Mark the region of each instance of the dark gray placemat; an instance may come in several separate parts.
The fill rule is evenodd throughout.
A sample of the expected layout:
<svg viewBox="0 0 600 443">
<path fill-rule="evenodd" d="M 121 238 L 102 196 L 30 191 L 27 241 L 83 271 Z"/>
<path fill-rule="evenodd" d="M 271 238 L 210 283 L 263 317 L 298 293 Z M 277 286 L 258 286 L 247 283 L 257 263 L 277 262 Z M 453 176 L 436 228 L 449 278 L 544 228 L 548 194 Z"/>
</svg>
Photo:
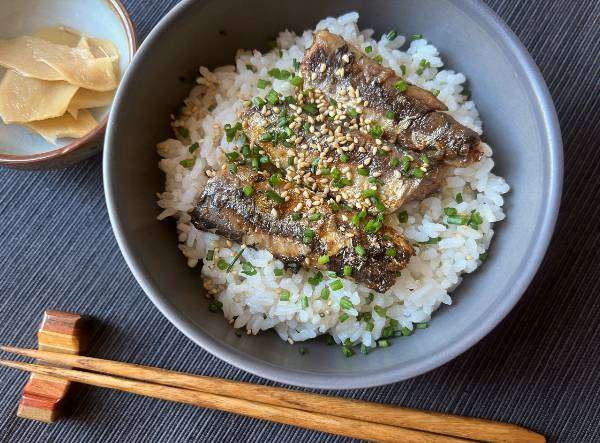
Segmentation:
<svg viewBox="0 0 600 443">
<path fill-rule="evenodd" d="M 600 3 L 594 0 L 574 1 L 552 1 L 488 0 L 489 5 L 504 18 L 529 49 L 549 84 L 560 118 L 565 144 L 565 195 L 556 235 L 540 272 L 518 306 L 498 328 L 475 347 L 443 367 L 409 381 L 374 389 L 343 392 L 344 396 L 517 423 L 542 432 L 555 441 L 600 441 L 600 398 L 600 306 L 599 237 L 600 140 L 599 113 Z M 43 309 L 56 308 L 91 314 L 106 325 L 97 339 L 96 355 L 205 374 L 268 383 L 219 361 L 191 343 L 161 316 L 141 291 L 125 265 L 111 232 L 103 196 L 99 156 L 67 170 L 46 172 L 0 171 L 0 342 L 33 347 L 34 333 Z M 71 417 L 51 426 L 15 418 L 16 407 L 25 376 L 12 370 L 0 369 L 0 441 L 299 441 L 344 441 L 335 437 L 131 395 L 96 389 L 84 389 L 73 405 Z M 140 36 L 144 36 L 177 0 L 126 0 Z"/>
</svg>

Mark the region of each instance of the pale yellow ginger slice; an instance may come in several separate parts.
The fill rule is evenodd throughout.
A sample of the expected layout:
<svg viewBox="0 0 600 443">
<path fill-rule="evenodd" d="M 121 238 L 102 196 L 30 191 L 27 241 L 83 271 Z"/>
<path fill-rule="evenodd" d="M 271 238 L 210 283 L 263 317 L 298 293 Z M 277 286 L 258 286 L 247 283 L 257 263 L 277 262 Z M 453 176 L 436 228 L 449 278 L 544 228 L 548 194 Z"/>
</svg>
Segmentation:
<svg viewBox="0 0 600 443">
<path fill-rule="evenodd" d="M 115 91 L 96 91 L 80 88 L 72 98 L 67 109 L 70 114 L 77 119 L 77 117 L 79 110 L 102 107 L 110 105 L 114 97 Z"/>
<path fill-rule="evenodd" d="M 80 138 L 84 136 L 94 129 L 97 125 L 96 121 L 89 111 L 85 110 L 80 110 L 77 120 L 68 114 L 56 118 L 28 123 L 25 125 L 39 134 L 49 142 L 55 144 L 57 139 L 62 138 Z"/>
<path fill-rule="evenodd" d="M 17 123 L 24 123 L 62 116 L 66 111 L 79 88 L 63 81 L 48 81 L 25 77 L 14 71 L 9 69 L 0 83 L 0 116 L 6 124 Z"/>
<path fill-rule="evenodd" d="M 7 40 L 0 40 L 0 65 L 16 70 L 24 76 L 53 81 L 64 80 L 74 85 L 93 90 L 104 91 L 115 89 L 118 83 L 118 75 L 114 68 L 114 59 L 110 57 L 95 58 L 89 49 L 79 48 L 71 48 L 65 45 L 58 45 L 37 37 L 24 36 L 13 39 Z"/>
</svg>

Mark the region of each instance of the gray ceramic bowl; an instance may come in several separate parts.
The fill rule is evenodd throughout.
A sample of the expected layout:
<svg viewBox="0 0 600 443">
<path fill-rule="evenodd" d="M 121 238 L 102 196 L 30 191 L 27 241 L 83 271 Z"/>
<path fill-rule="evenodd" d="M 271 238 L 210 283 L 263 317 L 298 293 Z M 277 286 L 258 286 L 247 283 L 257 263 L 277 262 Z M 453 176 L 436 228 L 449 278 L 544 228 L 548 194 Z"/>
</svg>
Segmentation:
<svg viewBox="0 0 600 443">
<path fill-rule="evenodd" d="M 555 223 L 561 193 L 562 173 L 562 152 L 560 132 L 552 102 L 540 73 L 521 43 L 490 9 L 474 0 L 341 0 L 337 1 L 305 0 L 299 2 L 254 0 L 251 6 L 244 0 L 182 1 L 154 30 L 142 46 L 121 85 L 108 125 L 104 163 L 106 196 L 113 228 L 129 267 L 151 300 L 182 332 L 211 353 L 236 366 L 272 380 L 314 388 L 356 388 L 386 384 L 419 375 L 452 359 L 482 338 L 510 311 L 531 281 L 546 251 Z M 299 30 L 310 29 L 322 18 L 352 10 L 360 11 L 362 27 L 374 28 L 379 33 L 395 28 L 405 35 L 422 32 L 438 47 L 448 66 L 466 74 L 485 126 L 485 137 L 495 149 L 497 172 L 506 178 L 512 189 L 506 201 L 507 219 L 498 225 L 490 256 L 481 270 L 469 276 L 453 295 L 454 304 L 437 312 L 430 326 L 407 339 L 398 340 L 388 349 L 347 359 L 336 349 L 319 342 L 309 343 L 309 354 L 300 357 L 297 347 L 283 342 L 273 333 L 239 338 L 221 316 L 210 313 L 203 295 L 198 271 L 188 269 L 177 248 L 175 226 L 156 220 L 155 193 L 161 189 L 164 176 L 158 171 L 154 144 L 170 136 L 169 115 L 176 110 L 191 87 L 179 78 L 193 78 L 200 64 L 211 67 L 231 63 L 237 48 L 264 48 L 267 40 L 284 28 Z"/>
</svg>

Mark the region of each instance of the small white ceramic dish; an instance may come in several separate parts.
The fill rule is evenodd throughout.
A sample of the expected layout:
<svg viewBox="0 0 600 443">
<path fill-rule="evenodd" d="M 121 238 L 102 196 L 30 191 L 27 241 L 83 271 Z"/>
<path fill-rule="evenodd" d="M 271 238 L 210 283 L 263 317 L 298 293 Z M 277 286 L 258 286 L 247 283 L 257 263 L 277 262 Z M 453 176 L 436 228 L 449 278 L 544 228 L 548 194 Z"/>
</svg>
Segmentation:
<svg viewBox="0 0 600 443">
<path fill-rule="evenodd" d="M 122 76 L 130 63 L 137 48 L 135 30 L 123 5 L 117 0 L 12 0 L 0 2 L 0 38 L 5 39 L 33 33 L 44 27 L 64 25 L 75 29 L 85 34 L 110 40 L 116 45 L 120 53 L 120 70 Z M 100 151 L 110 106 L 93 110 L 92 113 L 99 123 L 95 129 L 81 139 L 59 139 L 56 145 L 51 144 L 35 133 L 20 125 L 6 125 L 0 120 L 0 164 L 29 169 L 62 167 L 88 157 Z M 4 75 L 5 69 L 0 67 L 0 76 Z"/>
</svg>

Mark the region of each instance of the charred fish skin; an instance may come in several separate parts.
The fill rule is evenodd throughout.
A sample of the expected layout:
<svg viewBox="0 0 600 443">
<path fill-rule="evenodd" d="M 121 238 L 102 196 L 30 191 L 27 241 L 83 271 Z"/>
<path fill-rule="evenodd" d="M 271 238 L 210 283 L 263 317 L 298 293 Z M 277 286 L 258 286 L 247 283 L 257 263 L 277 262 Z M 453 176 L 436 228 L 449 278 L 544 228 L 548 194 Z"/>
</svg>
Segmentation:
<svg viewBox="0 0 600 443">
<path fill-rule="evenodd" d="M 364 196 L 375 182 L 380 186 L 377 196 L 388 214 L 394 212 L 407 202 L 425 197 L 438 189 L 443 176 L 434 152 L 428 151 L 432 156 L 417 155 L 413 152 L 399 149 L 396 145 L 383 142 L 359 130 L 358 118 L 347 114 L 341 101 L 331 112 L 344 118 L 349 127 L 339 131 L 343 126 L 324 118 L 322 122 L 315 122 L 316 130 L 296 129 L 302 139 L 292 149 L 270 133 L 271 128 L 276 128 L 281 115 L 293 114 L 295 109 L 280 105 L 277 113 L 266 114 L 254 107 L 249 108 L 240 115 L 251 144 L 258 144 L 274 161 L 279 168 L 285 168 L 287 180 L 319 192 L 335 191 L 342 185 L 343 201 L 357 210 L 368 209 L 373 202 Z M 329 100 L 325 95 L 317 91 L 313 91 L 314 100 L 318 103 Z M 287 164 L 290 154 L 298 161 L 291 165 Z M 342 174 L 343 178 L 335 178 L 336 173 Z M 417 168 L 419 173 L 420 177 L 414 176 Z"/>
<path fill-rule="evenodd" d="M 452 165 L 459 165 L 478 160 L 481 154 L 479 147 L 480 139 L 477 133 L 459 123 L 449 115 L 442 112 L 447 110 L 446 106 L 428 91 L 411 84 L 398 77 L 392 69 L 384 67 L 366 55 L 359 49 L 348 43 L 339 36 L 324 30 L 314 33 L 312 46 L 307 50 L 301 64 L 301 70 L 307 84 L 337 98 L 345 97 L 350 86 L 365 104 L 362 110 L 364 117 L 378 122 L 384 130 L 384 139 L 397 144 L 404 149 L 419 152 L 430 150 L 438 151 L 437 156 L 446 160 Z M 393 119 L 385 118 L 386 114 L 393 115 Z"/>
<path fill-rule="evenodd" d="M 192 212 L 192 223 L 200 230 L 210 231 L 236 242 L 260 249 L 266 249 L 292 269 L 304 268 L 316 268 L 333 271 L 340 275 L 349 267 L 353 280 L 377 292 L 385 292 L 394 284 L 400 271 L 407 265 L 414 251 L 408 242 L 394 229 L 383 226 L 375 232 L 370 233 L 346 220 L 351 220 L 356 213 L 346 212 L 342 215 L 324 206 L 319 209 L 320 218 L 304 216 L 298 220 L 298 213 L 293 210 L 298 201 L 303 198 L 304 191 L 296 187 L 289 187 L 284 181 L 274 190 L 268 183 L 266 177 L 243 166 L 234 174 L 224 169 L 209 179 L 198 203 Z M 273 199 L 273 191 L 279 196 L 284 195 L 283 200 Z M 248 185 L 253 188 L 251 194 Z"/>
</svg>

